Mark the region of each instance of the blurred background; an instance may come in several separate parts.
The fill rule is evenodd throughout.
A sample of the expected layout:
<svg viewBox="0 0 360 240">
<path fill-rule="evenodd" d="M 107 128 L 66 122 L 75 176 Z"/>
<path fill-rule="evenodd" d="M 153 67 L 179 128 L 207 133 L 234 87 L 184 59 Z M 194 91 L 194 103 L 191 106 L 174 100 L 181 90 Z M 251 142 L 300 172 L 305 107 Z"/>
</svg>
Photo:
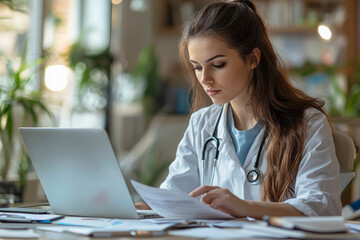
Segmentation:
<svg viewBox="0 0 360 240">
<path fill-rule="evenodd" d="M 183 22 L 209 1 L 204 0 L 0 0 L 0 183 L 1 206 L 18 202 L 37 202 L 46 200 L 17 132 L 18 126 L 95 127 L 107 130 L 125 177 L 136 179 L 149 185 L 158 186 L 167 174 L 167 167 L 174 158 L 177 146 L 187 125 L 191 95 L 188 81 L 179 64 L 177 47 Z M 360 31 L 360 0 L 255 0 L 257 8 L 267 23 L 272 43 L 287 68 L 292 82 L 310 95 L 324 99 L 334 128 L 346 131 L 356 142 L 360 143 L 360 51 L 359 47 Z M 360 178 L 356 177 L 343 195 L 343 204 L 360 198 Z"/>
</svg>

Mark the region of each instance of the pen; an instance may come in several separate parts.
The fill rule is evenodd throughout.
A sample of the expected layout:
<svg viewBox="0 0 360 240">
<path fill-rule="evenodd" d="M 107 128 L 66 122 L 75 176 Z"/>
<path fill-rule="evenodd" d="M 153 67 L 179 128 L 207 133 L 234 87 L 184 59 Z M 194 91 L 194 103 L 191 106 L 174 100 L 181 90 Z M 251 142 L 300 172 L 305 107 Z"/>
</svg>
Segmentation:
<svg viewBox="0 0 360 240">
<path fill-rule="evenodd" d="M 134 230 L 132 231 L 121 231 L 115 232 L 117 231 L 111 232 L 100 232 L 102 231 L 96 232 L 94 232 L 90 235 L 93 237 L 103 238 L 112 237 L 121 237 L 130 236 L 137 237 L 151 237 L 164 236 L 166 232 L 164 231 L 144 231 Z"/>
</svg>

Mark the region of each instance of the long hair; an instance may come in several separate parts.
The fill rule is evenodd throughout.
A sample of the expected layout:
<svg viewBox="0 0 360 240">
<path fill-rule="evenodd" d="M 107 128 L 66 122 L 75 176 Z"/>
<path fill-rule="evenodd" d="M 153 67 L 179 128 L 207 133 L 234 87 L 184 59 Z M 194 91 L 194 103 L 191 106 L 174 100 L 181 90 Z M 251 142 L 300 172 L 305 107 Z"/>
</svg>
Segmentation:
<svg viewBox="0 0 360 240">
<path fill-rule="evenodd" d="M 187 48 L 189 40 L 196 37 L 205 37 L 209 36 L 218 37 L 226 41 L 231 48 L 236 49 L 245 62 L 251 54 L 254 48 L 258 48 L 261 53 L 259 64 L 254 70 L 249 86 L 250 98 L 247 104 L 251 107 L 255 117 L 259 121 L 264 120 L 265 127 L 268 134 L 267 141 L 267 163 L 266 176 L 261 183 L 261 199 L 276 202 L 283 201 L 294 193 L 290 186 L 295 180 L 301 160 L 303 156 L 304 142 L 306 135 L 306 127 L 305 110 L 311 107 L 315 108 L 325 114 L 323 101 L 310 97 L 292 85 L 289 80 L 284 69 L 275 52 L 269 39 L 266 27 L 255 6 L 250 0 L 235 0 L 231 1 L 218 1 L 206 6 L 185 23 L 179 46 L 179 53 L 183 65 L 188 71 L 192 79 L 193 105 L 193 111 L 210 104 L 211 102 L 196 77 L 189 62 L 189 56 Z"/>
</svg>

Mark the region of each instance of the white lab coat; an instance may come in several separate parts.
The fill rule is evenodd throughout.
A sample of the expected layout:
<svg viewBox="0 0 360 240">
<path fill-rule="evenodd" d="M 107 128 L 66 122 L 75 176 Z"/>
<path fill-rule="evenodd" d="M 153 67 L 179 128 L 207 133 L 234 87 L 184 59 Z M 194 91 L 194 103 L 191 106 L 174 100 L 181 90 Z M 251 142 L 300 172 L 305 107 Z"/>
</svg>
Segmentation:
<svg viewBox="0 0 360 240">
<path fill-rule="evenodd" d="M 341 209 L 339 175 L 339 165 L 335 153 L 335 148 L 330 126 L 325 115 L 315 109 L 308 109 L 305 114 L 309 119 L 307 126 L 307 133 L 305 141 L 303 158 L 299 166 L 298 173 L 292 188 L 294 192 L 294 196 L 284 201 L 308 216 L 341 215 Z M 213 105 L 196 112 L 191 116 L 188 127 L 178 147 L 175 159 L 169 168 L 169 175 L 159 187 L 187 193 L 200 186 L 201 159 L 203 144 L 212 134 L 216 121 L 221 110 L 221 106 Z M 254 169 L 254 165 L 258 151 L 264 132 L 264 126 L 259 133 L 250 149 L 243 166 L 240 165 L 227 125 L 227 109 L 230 104 L 226 104 L 219 123 L 217 136 L 220 140 L 219 156 L 213 185 L 228 189 L 239 198 L 246 200 L 260 200 L 260 185 L 252 185 L 246 180 L 246 176 L 249 171 Z M 213 142 L 207 146 L 205 173 L 205 185 L 209 185 L 211 177 L 215 146 Z M 260 170 L 266 175 L 266 152 L 265 145 L 261 155 L 259 166 Z"/>
</svg>

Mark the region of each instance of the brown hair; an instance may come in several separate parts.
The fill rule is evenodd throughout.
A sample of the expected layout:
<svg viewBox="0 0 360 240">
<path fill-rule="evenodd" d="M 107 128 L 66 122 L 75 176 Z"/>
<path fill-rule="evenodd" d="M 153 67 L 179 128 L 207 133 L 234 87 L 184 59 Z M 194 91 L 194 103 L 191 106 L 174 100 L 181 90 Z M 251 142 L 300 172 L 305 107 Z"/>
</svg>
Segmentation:
<svg viewBox="0 0 360 240">
<path fill-rule="evenodd" d="M 260 49 L 261 57 L 258 65 L 255 69 L 249 88 L 253 89 L 248 103 L 252 109 L 257 121 L 263 120 L 268 134 L 267 166 L 265 179 L 261 183 L 262 194 L 261 199 L 276 202 L 282 201 L 294 193 L 290 187 L 296 177 L 299 165 L 303 156 L 304 142 L 306 135 L 306 121 L 304 113 L 307 108 L 313 107 L 324 113 L 323 106 L 323 101 L 308 96 L 291 84 L 270 42 L 265 25 L 258 13 L 254 4 L 247 0 L 237 0 L 232 1 L 219 1 L 206 6 L 185 23 L 179 46 L 181 62 L 191 75 L 193 96 L 193 111 L 210 104 L 211 102 L 196 77 L 188 60 L 189 56 L 187 49 L 188 42 L 193 38 L 208 36 L 219 37 L 227 42 L 231 48 L 236 49 L 245 62 L 255 48 Z"/>
</svg>

